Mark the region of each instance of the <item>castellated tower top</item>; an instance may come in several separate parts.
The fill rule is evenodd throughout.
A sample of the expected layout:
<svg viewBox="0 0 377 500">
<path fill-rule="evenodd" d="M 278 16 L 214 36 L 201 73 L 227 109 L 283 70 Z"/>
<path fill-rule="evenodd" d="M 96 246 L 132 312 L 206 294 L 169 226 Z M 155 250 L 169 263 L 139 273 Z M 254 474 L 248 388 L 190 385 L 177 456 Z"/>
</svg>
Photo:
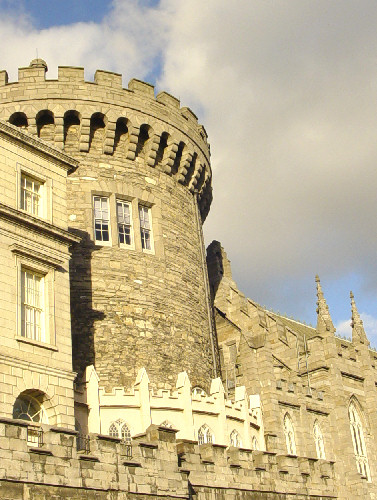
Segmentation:
<svg viewBox="0 0 377 500">
<path fill-rule="evenodd" d="M 174 388 L 179 373 L 186 371 L 192 383 L 206 391 L 210 389 L 211 377 L 216 376 L 216 340 L 211 322 L 209 289 L 203 247 L 202 224 L 208 213 L 212 197 L 210 155 L 206 131 L 189 108 L 180 106 L 180 101 L 166 92 L 155 94 L 153 85 L 134 79 L 123 89 L 121 74 L 97 70 L 93 82 L 85 81 L 83 67 L 59 67 L 57 80 L 46 80 L 47 64 L 41 59 L 34 59 L 28 67 L 19 68 L 18 82 L 9 82 L 6 71 L 0 72 L 0 117 L 55 145 L 78 161 L 79 167 L 67 177 L 68 228 L 82 239 L 74 249 L 70 267 L 73 365 L 79 381 L 85 380 L 85 373 L 94 365 L 100 386 L 110 390 L 115 387 L 131 388 L 140 369 L 146 368 L 152 388 Z"/>
<path fill-rule="evenodd" d="M 102 147 L 104 155 L 112 156 L 117 145 L 117 134 L 127 129 L 128 141 L 127 159 L 133 160 L 142 153 L 145 163 L 152 168 L 157 168 L 169 175 L 175 177 L 177 182 L 184 185 L 193 193 L 197 195 L 202 221 L 207 216 L 212 199 L 210 153 L 206 130 L 199 124 L 196 115 L 187 107 L 180 107 L 180 101 L 165 91 L 155 94 L 153 85 L 136 79 L 130 81 L 127 89 L 122 88 L 122 76 L 116 73 L 100 70 L 95 71 L 94 82 L 85 82 L 84 77 L 84 69 L 80 67 L 59 66 L 57 80 L 46 80 L 47 64 L 43 59 L 38 58 L 32 60 L 28 67 L 18 68 L 18 82 L 9 82 L 7 71 L 0 71 L 0 89 L 1 95 L 0 118 L 28 129 L 31 133 L 53 142 L 58 146 L 65 150 L 65 135 L 67 127 L 73 119 L 80 122 L 78 151 L 89 152 L 94 122 L 105 130 Z"/>
</svg>

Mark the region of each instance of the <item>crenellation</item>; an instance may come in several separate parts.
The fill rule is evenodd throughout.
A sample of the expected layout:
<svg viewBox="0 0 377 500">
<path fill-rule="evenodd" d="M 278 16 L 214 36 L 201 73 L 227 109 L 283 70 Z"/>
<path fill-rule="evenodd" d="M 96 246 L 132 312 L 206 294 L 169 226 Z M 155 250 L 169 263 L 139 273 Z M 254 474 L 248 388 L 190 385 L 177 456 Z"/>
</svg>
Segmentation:
<svg viewBox="0 0 377 500">
<path fill-rule="evenodd" d="M 69 82 L 84 83 L 84 68 L 82 67 L 66 66 L 58 66 L 58 82 Z"/>
<path fill-rule="evenodd" d="M 141 94 L 143 97 L 153 99 L 155 98 L 154 87 L 152 84 L 139 80 L 134 78 L 129 81 L 128 85 L 128 89 L 138 94 Z"/>
<path fill-rule="evenodd" d="M 180 108 L 180 100 L 165 91 L 162 91 L 157 94 L 156 99 L 159 102 L 165 105 L 170 108 L 174 109 L 175 110 L 179 110 Z"/>
</svg>

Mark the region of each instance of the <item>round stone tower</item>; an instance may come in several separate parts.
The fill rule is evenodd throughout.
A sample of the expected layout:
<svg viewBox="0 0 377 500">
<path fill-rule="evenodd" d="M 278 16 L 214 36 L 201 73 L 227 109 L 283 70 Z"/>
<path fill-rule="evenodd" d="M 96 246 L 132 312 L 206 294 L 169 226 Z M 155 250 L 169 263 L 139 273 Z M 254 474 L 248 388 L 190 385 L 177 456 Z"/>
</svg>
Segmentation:
<svg viewBox="0 0 377 500">
<path fill-rule="evenodd" d="M 83 239 L 73 250 L 71 266 L 71 301 L 74 369 L 81 375 L 86 367 L 93 364 L 100 379 L 99 384 L 108 388 L 132 385 L 139 369 L 145 366 L 152 386 L 166 389 L 174 386 L 179 372 L 186 370 L 192 384 L 208 389 L 211 377 L 215 375 L 215 342 L 212 331 L 207 278 L 203 247 L 202 224 L 208 212 L 212 197 L 209 145 L 205 131 L 189 108 L 181 107 L 178 100 L 164 91 L 155 96 L 153 85 L 133 79 L 124 90 L 121 75 L 104 71 L 97 71 L 93 82 L 85 82 L 83 68 L 59 67 L 58 80 L 46 80 L 47 65 L 42 59 L 35 59 L 27 68 L 20 68 L 18 82 L 8 83 L 7 72 L 0 72 L 0 117 L 54 144 L 80 161 L 79 168 L 69 177 L 68 186 L 69 227 Z"/>
</svg>

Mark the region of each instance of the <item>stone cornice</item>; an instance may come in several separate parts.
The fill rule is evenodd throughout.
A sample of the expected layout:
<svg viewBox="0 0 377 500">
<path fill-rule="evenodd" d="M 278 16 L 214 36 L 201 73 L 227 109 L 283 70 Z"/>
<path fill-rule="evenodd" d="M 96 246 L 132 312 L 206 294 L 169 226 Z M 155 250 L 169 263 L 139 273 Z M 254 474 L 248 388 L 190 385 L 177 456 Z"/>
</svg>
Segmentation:
<svg viewBox="0 0 377 500">
<path fill-rule="evenodd" d="M 42 140 L 33 136 L 19 128 L 0 119 L 0 132 L 29 146 L 59 161 L 60 165 L 68 171 L 72 171 L 78 167 L 79 162 L 56 148 L 48 144 Z"/>
<path fill-rule="evenodd" d="M 81 241 L 81 238 L 72 234 L 66 230 L 58 227 L 45 221 L 32 216 L 29 214 L 0 203 L 0 218 L 6 218 L 17 224 L 41 233 L 70 245 Z"/>
</svg>

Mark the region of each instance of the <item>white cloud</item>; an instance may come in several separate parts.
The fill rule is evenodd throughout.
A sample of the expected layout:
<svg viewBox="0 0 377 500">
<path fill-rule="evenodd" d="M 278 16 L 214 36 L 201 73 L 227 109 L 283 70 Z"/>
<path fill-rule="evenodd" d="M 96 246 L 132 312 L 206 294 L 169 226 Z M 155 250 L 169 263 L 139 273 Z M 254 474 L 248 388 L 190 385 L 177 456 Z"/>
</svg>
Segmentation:
<svg viewBox="0 0 377 500">
<path fill-rule="evenodd" d="M 377 319 L 371 315 L 367 313 L 361 313 L 360 316 L 363 322 L 365 332 L 368 338 L 372 345 L 377 345 Z M 336 334 L 344 337 L 351 338 L 352 336 L 351 320 L 349 319 L 337 322 L 336 329 Z"/>
<path fill-rule="evenodd" d="M 235 277 L 246 294 L 257 300 L 305 319 L 314 319 L 308 312 L 309 307 L 314 311 L 314 291 L 308 283 L 317 272 L 329 283 L 352 271 L 361 282 L 358 298 L 360 302 L 376 294 L 377 274 L 375 239 L 377 227 L 377 140 L 377 71 L 376 58 L 377 34 L 374 21 L 377 15 L 377 2 L 365 0 L 362 8 L 354 0 L 303 2 L 299 0 L 266 2 L 262 0 L 241 0 L 236 4 L 223 0 L 162 0 L 157 7 L 148 7 L 135 0 L 113 0 L 113 9 L 101 24 L 83 23 L 37 31 L 28 16 L 19 12 L 12 18 L 0 17 L 0 32 L 2 36 L 1 66 L 8 69 L 12 80 L 17 79 L 17 66 L 26 66 L 35 56 L 35 48 L 49 64 L 49 78 L 56 76 L 57 65 L 79 65 L 85 67 L 88 79 L 98 67 L 123 73 L 125 85 L 131 77 L 148 78 L 157 64 L 163 65 L 158 87 L 170 91 L 199 114 L 209 134 L 214 174 L 214 202 L 204 229 L 208 240 L 217 239 L 222 242 L 232 262 Z M 334 320 L 343 316 L 330 301 Z M 351 286 L 342 292 L 345 301 Z M 377 315 L 377 308 L 368 312 Z"/>
</svg>

